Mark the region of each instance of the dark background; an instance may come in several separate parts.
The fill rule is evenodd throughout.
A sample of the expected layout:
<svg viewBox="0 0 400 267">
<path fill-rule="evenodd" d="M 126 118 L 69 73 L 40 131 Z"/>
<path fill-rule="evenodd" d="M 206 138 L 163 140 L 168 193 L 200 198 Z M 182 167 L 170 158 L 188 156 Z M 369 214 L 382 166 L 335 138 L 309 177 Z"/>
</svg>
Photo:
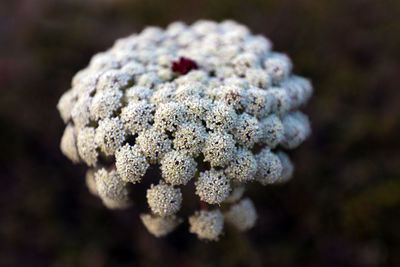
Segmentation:
<svg viewBox="0 0 400 267">
<path fill-rule="evenodd" d="M 400 266 L 400 129 L 399 125 L 400 109 L 400 1 L 355 0 L 349 1 L 309 0 L 293 1 L 231 0 L 183 1 L 128 0 L 110 1 L 105 0 L 77 1 L 14 0 L 0 2 L 0 266 Z M 264 34 L 272 40 L 276 50 L 288 53 L 295 65 L 295 73 L 312 78 L 315 89 L 314 97 L 305 110 L 312 120 L 313 136 L 292 154 L 296 167 L 295 177 L 290 183 L 280 186 L 258 187 L 247 194 L 254 199 L 260 217 L 255 228 L 242 235 L 229 230 L 220 243 L 203 243 L 187 232 L 187 224 L 165 239 L 156 239 L 148 234 L 138 217 L 138 212 L 134 207 L 124 211 L 107 211 L 98 199 L 89 194 L 84 184 L 85 166 L 75 166 L 59 152 L 59 142 L 64 126 L 55 107 L 60 95 L 68 89 L 73 74 L 86 65 L 93 54 L 110 47 L 115 39 L 140 30 L 147 25 L 166 26 L 170 21 L 181 20 L 190 23 L 201 18 L 220 19 L 231 18 L 248 25 L 254 32 Z"/>
</svg>

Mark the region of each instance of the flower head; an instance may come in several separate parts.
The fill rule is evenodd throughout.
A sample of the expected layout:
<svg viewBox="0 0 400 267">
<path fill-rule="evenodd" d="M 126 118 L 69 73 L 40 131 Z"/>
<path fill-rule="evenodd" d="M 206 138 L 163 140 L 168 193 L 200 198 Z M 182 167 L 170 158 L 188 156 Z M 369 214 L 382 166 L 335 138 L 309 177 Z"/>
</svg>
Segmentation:
<svg viewBox="0 0 400 267">
<path fill-rule="evenodd" d="M 293 174 L 294 166 L 286 152 L 299 146 L 311 133 L 309 118 L 299 111 L 311 97 L 313 90 L 309 80 L 292 74 L 292 62 L 287 55 L 271 51 L 272 43 L 265 37 L 252 34 L 247 27 L 231 20 L 220 22 L 201 20 L 192 25 L 176 22 L 171 24 L 164 30 L 158 27 L 147 27 L 140 33 L 118 39 L 110 49 L 93 56 L 87 67 L 79 71 L 72 79 L 71 88 L 62 95 L 57 106 L 66 127 L 60 143 L 61 152 L 72 161 L 83 163 L 90 167 L 86 177 L 86 183 L 91 193 L 99 197 L 107 208 L 114 209 L 126 208 L 132 203 L 130 198 L 140 187 L 134 184 L 142 183 L 149 169 L 159 174 L 158 182 L 147 188 L 146 195 L 150 213 L 141 215 L 141 220 L 150 233 L 158 237 L 164 236 L 175 229 L 182 221 L 181 216 L 188 215 L 187 208 L 180 210 L 184 203 L 182 191 L 187 199 L 192 191 L 192 197 L 203 208 L 189 217 L 190 231 L 205 240 L 218 240 L 223 233 L 224 221 L 235 226 L 240 230 L 246 230 L 254 226 L 257 216 L 253 203 L 247 198 L 242 200 L 247 184 L 257 181 L 264 185 L 289 181 Z M 184 187 L 195 187 L 188 190 Z"/>
</svg>

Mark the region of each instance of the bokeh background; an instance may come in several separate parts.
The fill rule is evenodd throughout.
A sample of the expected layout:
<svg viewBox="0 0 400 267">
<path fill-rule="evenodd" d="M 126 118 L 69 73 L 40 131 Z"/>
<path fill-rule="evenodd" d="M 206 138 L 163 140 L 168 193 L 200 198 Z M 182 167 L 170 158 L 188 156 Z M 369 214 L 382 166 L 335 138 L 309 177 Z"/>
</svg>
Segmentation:
<svg viewBox="0 0 400 267">
<path fill-rule="evenodd" d="M 116 0 L 15 0 L 0 1 L 0 266 L 262 266 L 400 266 L 400 86 L 400 1 L 352 0 L 331 1 L 327 0 L 248 0 L 244 1 L 234 0 Z M 272 40 L 276 50 L 288 53 L 295 65 L 295 73 L 312 78 L 316 93 L 305 110 L 312 120 L 313 134 L 309 140 L 291 154 L 296 166 L 295 178 L 287 184 L 251 190 L 248 194 L 253 198 L 260 216 L 257 226 L 245 235 L 228 230 L 220 243 L 203 243 L 188 233 L 186 223 L 166 239 L 156 239 L 149 235 L 140 221 L 136 207 L 123 211 L 107 211 L 98 199 L 89 194 L 84 184 L 85 167 L 74 165 L 60 153 L 59 142 L 64 126 L 55 107 L 60 95 L 68 89 L 73 74 L 86 65 L 93 54 L 110 47 L 115 39 L 140 30 L 147 25 L 165 26 L 176 19 L 189 23 L 201 18 L 220 20 L 230 18 L 246 24 L 256 33 L 263 33 Z"/>
</svg>

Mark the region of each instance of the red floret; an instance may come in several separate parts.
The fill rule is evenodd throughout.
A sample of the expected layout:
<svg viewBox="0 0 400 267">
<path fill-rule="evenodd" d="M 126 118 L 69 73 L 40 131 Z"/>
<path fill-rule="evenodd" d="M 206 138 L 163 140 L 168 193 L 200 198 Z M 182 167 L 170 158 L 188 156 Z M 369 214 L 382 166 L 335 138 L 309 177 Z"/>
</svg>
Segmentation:
<svg viewBox="0 0 400 267">
<path fill-rule="evenodd" d="M 195 61 L 192 60 L 188 58 L 182 57 L 180 57 L 179 61 L 174 61 L 172 64 L 172 68 L 173 72 L 178 72 L 182 74 L 185 74 L 194 69 L 197 69 L 198 67 Z"/>
</svg>

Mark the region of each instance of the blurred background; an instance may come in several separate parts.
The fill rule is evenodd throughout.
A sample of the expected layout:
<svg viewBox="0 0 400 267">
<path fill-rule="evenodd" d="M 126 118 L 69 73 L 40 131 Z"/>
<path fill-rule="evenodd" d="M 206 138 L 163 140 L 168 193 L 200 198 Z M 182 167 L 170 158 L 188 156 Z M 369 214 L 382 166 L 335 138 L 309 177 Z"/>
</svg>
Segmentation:
<svg viewBox="0 0 400 267">
<path fill-rule="evenodd" d="M 0 266 L 266 266 L 400 266 L 400 87 L 400 1 L 352 0 L 333 1 L 325 0 L 245 0 L 169 0 L 88 0 L 16 0 L 0 1 Z M 90 195 L 84 184 L 85 167 L 73 165 L 58 149 L 64 125 L 56 109 L 56 103 L 63 92 L 69 88 L 72 75 L 86 65 L 92 55 L 111 46 L 116 39 L 141 30 L 147 25 L 165 26 L 176 19 L 190 23 L 202 18 L 218 20 L 233 19 L 245 24 L 256 33 L 264 34 L 272 40 L 275 50 L 288 53 L 293 60 L 295 73 L 312 79 L 316 93 L 304 111 L 311 117 L 313 136 L 291 155 L 296 167 L 295 177 L 289 184 L 252 189 L 248 194 L 255 202 L 260 217 L 256 227 L 242 235 L 229 230 L 221 242 L 207 244 L 188 233 L 186 223 L 167 238 L 157 240 L 147 233 L 134 207 L 124 211 L 107 211 L 98 199 Z"/>
</svg>

